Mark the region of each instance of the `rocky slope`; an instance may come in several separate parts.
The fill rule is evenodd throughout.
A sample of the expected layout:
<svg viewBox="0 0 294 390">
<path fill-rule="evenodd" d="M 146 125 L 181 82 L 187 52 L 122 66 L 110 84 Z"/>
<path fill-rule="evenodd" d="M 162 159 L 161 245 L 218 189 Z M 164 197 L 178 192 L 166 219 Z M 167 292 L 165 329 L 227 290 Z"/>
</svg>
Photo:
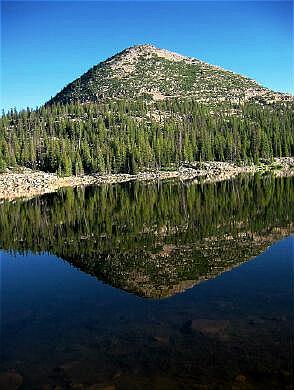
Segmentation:
<svg viewBox="0 0 294 390">
<path fill-rule="evenodd" d="M 254 80 L 209 64 L 194 58 L 188 57 L 149 45 L 141 45 L 131 47 L 96 65 L 79 78 L 68 85 L 53 98 L 48 103 L 65 103 L 80 102 L 85 103 L 117 98 L 123 98 L 127 99 L 143 97 L 147 100 L 163 100 L 169 98 L 191 97 L 199 102 L 212 103 L 228 100 L 232 102 L 249 101 L 255 101 L 267 103 L 284 100 L 292 100 L 291 96 L 275 92 L 261 86 Z"/>
</svg>

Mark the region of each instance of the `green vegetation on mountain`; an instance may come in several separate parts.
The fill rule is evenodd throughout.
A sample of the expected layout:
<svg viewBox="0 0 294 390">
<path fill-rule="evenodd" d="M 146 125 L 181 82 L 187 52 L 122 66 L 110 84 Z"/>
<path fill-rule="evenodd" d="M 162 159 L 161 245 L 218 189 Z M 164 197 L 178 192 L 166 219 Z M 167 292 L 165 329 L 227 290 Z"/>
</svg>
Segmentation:
<svg viewBox="0 0 294 390">
<path fill-rule="evenodd" d="M 176 166 L 183 162 L 207 160 L 257 162 L 261 159 L 294 155 L 293 129 L 294 117 L 293 102 L 289 96 L 273 92 L 260 86 L 252 80 L 205 63 L 146 45 L 131 48 L 96 66 L 64 89 L 44 106 L 36 110 L 10 111 L 0 118 L 0 171 L 4 171 L 6 167 L 24 166 L 65 175 L 88 173 L 118 173 L 122 172 L 135 173 L 139 170 L 154 169 Z"/>
<path fill-rule="evenodd" d="M 225 108 L 221 108 L 215 114 L 211 114 L 208 108 L 192 101 L 179 102 L 173 101 L 156 102 L 151 106 L 142 101 L 130 103 L 122 102 L 61 105 L 43 107 L 35 111 L 11 112 L 1 118 L 0 147 L 0 168 L 19 165 L 66 175 L 95 172 L 104 173 L 112 173 L 126 172 L 131 173 L 148 168 L 170 167 L 173 163 L 177 165 L 184 161 L 215 160 L 228 160 L 256 162 L 261 158 L 267 158 L 294 155 L 293 133 L 294 113 L 292 107 L 279 106 L 262 108 L 256 105 L 248 104 L 241 107 L 238 115 L 228 115 Z"/>
</svg>

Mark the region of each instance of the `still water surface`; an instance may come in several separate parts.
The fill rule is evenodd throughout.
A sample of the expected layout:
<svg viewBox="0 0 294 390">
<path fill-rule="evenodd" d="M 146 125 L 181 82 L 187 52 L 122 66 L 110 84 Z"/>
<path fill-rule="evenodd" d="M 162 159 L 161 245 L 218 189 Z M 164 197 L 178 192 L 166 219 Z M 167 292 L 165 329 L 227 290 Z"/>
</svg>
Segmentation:
<svg viewBox="0 0 294 390">
<path fill-rule="evenodd" d="M 293 179 L 248 178 L 203 186 L 174 182 L 155 184 L 129 183 L 125 185 L 71 189 L 25 201 L 5 202 L 0 205 L 1 277 L 1 354 L 0 383 L 7 388 L 34 389 L 248 389 L 291 389 L 291 321 L 293 298 Z"/>
</svg>

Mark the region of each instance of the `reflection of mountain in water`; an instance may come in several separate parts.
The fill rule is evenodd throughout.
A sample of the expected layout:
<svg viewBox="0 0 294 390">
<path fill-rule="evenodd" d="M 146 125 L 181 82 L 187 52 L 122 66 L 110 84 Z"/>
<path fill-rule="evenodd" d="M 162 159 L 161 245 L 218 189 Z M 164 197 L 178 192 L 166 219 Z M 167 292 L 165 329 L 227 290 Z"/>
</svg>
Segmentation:
<svg viewBox="0 0 294 390">
<path fill-rule="evenodd" d="M 207 237 L 202 240 L 189 243 L 164 244 L 164 240 L 157 241 L 153 247 L 139 249 L 132 251 L 121 252 L 115 250 L 108 253 L 98 253 L 93 257 L 86 260 L 76 257 L 63 257 L 70 263 L 84 271 L 95 276 L 116 287 L 133 292 L 141 296 L 153 298 L 161 298 L 171 296 L 187 289 L 204 280 L 211 279 L 228 270 L 261 253 L 274 242 L 290 234 L 290 227 L 288 228 L 273 228 L 260 235 L 244 232 L 233 236 L 227 235 L 223 237 Z"/>
<path fill-rule="evenodd" d="M 82 270 L 116 287 L 147 297 L 167 297 L 192 286 L 202 280 L 209 279 L 257 255 L 273 242 L 291 233 L 293 216 L 293 178 L 254 178 L 244 177 L 228 182 L 204 185 L 187 185 L 177 182 L 169 182 L 157 184 L 127 183 L 122 185 L 63 190 L 59 193 L 40 197 L 27 201 L 7 202 L 0 205 L 0 236 L 2 248 L 20 251 L 49 252 L 61 257 Z"/>
</svg>

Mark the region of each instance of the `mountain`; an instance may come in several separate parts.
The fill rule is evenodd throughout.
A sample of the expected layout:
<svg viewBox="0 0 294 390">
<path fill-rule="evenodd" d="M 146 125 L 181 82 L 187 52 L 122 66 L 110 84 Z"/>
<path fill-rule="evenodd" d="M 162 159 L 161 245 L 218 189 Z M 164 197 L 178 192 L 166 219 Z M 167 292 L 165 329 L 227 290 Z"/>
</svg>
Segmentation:
<svg viewBox="0 0 294 390">
<path fill-rule="evenodd" d="M 132 47 L 97 65 L 66 87 L 46 104 L 35 110 L 10 111 L 0 118 L 0 172 L 5 172 L 8 167 L 23 166 L 65 176 L 86 174 L 131 173 L 162 169 L 176 169 L 184 163 L 199 161 L 233 161 L 246 164 L 259 163 L 261 159 L 270 160 L 274 157 L 286 157 L 294 154 L 293 124 L 294 120 L 293 97 L 272 91 L 247 78 L 200 61 L 148 45 Z"/>
<path fill-rule="evenodd" d="M 93 67 L 83 75 L 68 85 L 53 98 L 48 103 L 85 103 L 103 101 L 110 99 L 124 99 L 143 98 L 147 100 L 164 100 L 170 98 L 192 98 L 199 102 L 211 103 L 228 100 L 232 102 L 249 101 L 272 102 L 292 99 L 287 95 L 275 92 L 261 86 L 254 80 L 209 64 L 194 58 L 188 57 L 149 45 L 139 45 L 128 48 Z"/>
</svg>

